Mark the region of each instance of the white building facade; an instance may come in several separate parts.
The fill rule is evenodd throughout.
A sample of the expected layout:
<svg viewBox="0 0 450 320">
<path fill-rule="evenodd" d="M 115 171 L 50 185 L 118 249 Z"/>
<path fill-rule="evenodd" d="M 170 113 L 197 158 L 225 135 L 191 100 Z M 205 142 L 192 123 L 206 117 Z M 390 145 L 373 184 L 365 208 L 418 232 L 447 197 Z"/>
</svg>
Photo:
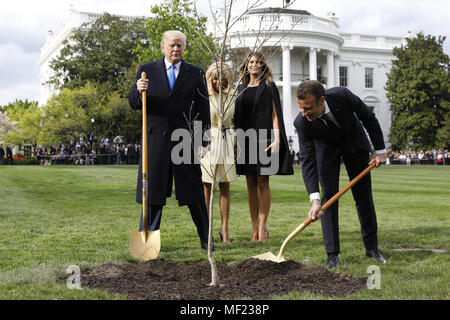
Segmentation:
<svg viewBox="0 0 450 320">
<path fill-rule="evenodd" d="M 93 22 L 102 16 L 102 13 L 98 13 L 78 11 L 74 9 L 73 5 L 71 5 L 65 22 L 59 30 L 55 32 L 48 30 L 46 42 L 41 49 L 41 54 L 37 64 L 40 66 L 40 81 L 41 85 L 39 105 L 44 105 L 49 99 L 51 95 L 55 93 L 53 89 L 46 84 L 50 79 L 53 73 L 50 67 L 51 60 L 57 58 L 60 52 L 63 47 L 63 43 L 65 40 L 69 40 L 74 31 L 79 28 L 85 23 L 89 23 Z M 131 20 L 138 18 L 131 16 L 121 16 L 122 19 Z"/>
<path fill-rule="evenodd" d="M 339 32 L 339 19 L 332 13 L 325 18 L 315 16 L 306 11 L 276 8 L 252 9 L 234 25 L 229 34 L 231 47 L 237 50 L 257 50 L 265 52 L 267 64 L 271 67 L 275 82 L 280 92 L 287 136 L 294 150 L 299 151 L 298 140 L 293 123 L 299 112 L 296 102 L 296 89 L 301 80 L 312 79 L 322 82 L 326 88 L 337 86 L 345 86 L 361 98 L 375 113 L 380 123 L 385 138 L 385 142 L 389 147 L 388 135 L 391 124 L 391 112 L 384 87 L 394 59 L 393 48 L 404 44 L 405 38 L 398 37 Z M 64 40 L 69 38 L 72 31 L 83 23 L 97 19 L 101 14 L 75 11 L 72 7 L 67 23 L 55 35 L 50 31 L 46 43 L 41 50 L 40 66 L 41 90 L 40 105 L 45 104 L 53 91 L 44 84 L 51 76 L 49 62 L 59 54 Z M 134 17 L 124 17 L 130 20 Z"/>
<path fill-rule="evenodd" d="M 300 82 L 307 79 L 319 80 L 327 88 L 338 86 L 345 86 L 362 99 L 375 113 L 380 123 L 385 139 L 385 143 L 389 146 L 388 135 L 391 124 L 391 111 L 384 87 L 394 59 L 393 48 L 398 47 L 404 43 L 405 39 L 400 37 L 344 33 L 339 31 L 338 17 L 331 13 L 325 18 L 315 16 L 306 11 L 276 8 L 254 9 L 235 23 L 230 33 L 230 44 L 232 48 L 242 48 L 249 51 L 254 50 L 265 52 L 267 64 L 271 67 L 275 82 L 280 92 L 287 137 L 292 143 L 292 147 L 298 152 L 298 141 L 293 122 L 300 112 L 296 102 L 296 89 Z"/>
</svg>

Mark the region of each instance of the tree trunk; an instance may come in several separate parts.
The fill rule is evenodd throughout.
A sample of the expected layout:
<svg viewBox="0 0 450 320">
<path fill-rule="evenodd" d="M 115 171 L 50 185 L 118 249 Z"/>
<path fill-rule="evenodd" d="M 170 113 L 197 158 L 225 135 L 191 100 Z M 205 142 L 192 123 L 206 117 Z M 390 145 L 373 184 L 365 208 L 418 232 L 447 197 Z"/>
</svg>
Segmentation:
<svg viewBox="0 0 450 320">
<path fill-rule="evenodd" d="M 208 259 L 210 263 L 211 269 L 211 281 L 210 286 L 219 286 L 219 279 L 216 262 L 212 254 L 212 242 L 213 222 L 213 218 L 214 214 L 213 210 L 215 185 L 216 185 L 215 179 L 217 170 L 217 166 L 218 165 L 214 164 L 213 177 L 213 181 L 211 186 L 211 190 L 209 202 L 209 224 L 208 247 Z"/>
</svg>

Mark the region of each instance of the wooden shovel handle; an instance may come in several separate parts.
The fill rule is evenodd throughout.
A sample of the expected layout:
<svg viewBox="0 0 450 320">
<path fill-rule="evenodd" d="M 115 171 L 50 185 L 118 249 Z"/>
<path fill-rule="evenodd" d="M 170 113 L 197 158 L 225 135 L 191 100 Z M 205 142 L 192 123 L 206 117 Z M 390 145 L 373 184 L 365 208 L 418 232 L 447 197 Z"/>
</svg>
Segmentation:
<svg viewBox="0 0 450 320">
<path fill-rule="evenodd" d="M 143 215 L 142 219 L 143 225 L 143 231 L 145 238 L 147 238 L 148 228 L 147 230 L 148 208 L 148 161 L 147 153 L 148 155 L 147 134 L 147 107 L 146 90 L 141 92 L 142 98 L 142 152 L 141 156 L 142 170 L 142 195 Z M 141 78 L 146 80 L 146 73 L 142 71 Z"/>
<path fill-rule="evenodd" d="M 321 210 L 325 211 L 326 210 L 332 205 L 346 192 L 351 188 L 369 172 L 376 166 L 376 162 L 372 161 L 366 169 L 364 170 L 344 187 L 340 190 L 321 207 Z M 387 156 L 391 155 L 392 150 L 388 149 L 386 152 Z"/>
<path fill-rule="evenodd" d="M 328 209 L 332 205 L 346 192 L 351 188 L 369 172 L 376 166 L 376 162 L 372 161 L 366 169 L 364 170 L 344 187 L 340 190 L 331 198 L 323 205 L 321 206 L 321 210 L 324 211 Z M 285 240 L 280 250 L 278 257 L 282 257 L 284 253 L 286 247 L 289 242 L 299 233 L 304 229 L 312 222 L 312 218 L 308 217 L 305 221 L 296 228 Z M 388 157 L 391 154 L 392 150 L 388 149 L 386 153 Z"/>
</svg>

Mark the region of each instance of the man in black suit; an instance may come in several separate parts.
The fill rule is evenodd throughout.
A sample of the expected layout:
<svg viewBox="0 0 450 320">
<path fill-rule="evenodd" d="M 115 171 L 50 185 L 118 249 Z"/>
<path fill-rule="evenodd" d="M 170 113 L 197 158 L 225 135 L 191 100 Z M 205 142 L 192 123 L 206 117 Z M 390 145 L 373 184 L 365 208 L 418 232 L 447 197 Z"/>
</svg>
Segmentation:
<svg viewBox="0 0 450 320">
<path fill-rule="evenodd" d="M 2 165 L 4 160 L 5 152 L 3 148 L 3 145 L 0 144 L 0 165 Z"/>
<path fill-rule="evenodd" d="M 331 268 L 339 266 L 338 254 L 340 253 L 338 217 L 338 204 L 337 200 L 324 214 L 320 209 L 321 205 L 338 192 L 340 167 L 342 158 L 350 180 L 354 178 L 369 165 L 369 154 L 372 149 L 363 127 L 367 130 L 375 151 L 374 161 L 377 167 L 386 161 L 385 145 L 381 128 L 374 114 L 361 99 L 344 87 L 331 88 L 325 91 L 321 83 L 313 80 L 308 80 L 299 85 L 297 91 L 297 102 L 301 111 L 294 122 L 299 138 L 303 178 L 312 206 L 308 215 L 315 221 L 321 217 L 322 229 L 326 251 L 328 255 L 327 266 Z M 378 249 L 377 228 L 376 215 L 372 195 L 370 172 L 352 188 L 352 192 L 361 225 L 362 238 L 366 249 L 366 255 L 384 263 L 387 262 Z M 322 189 L 322 199 L 320 203 L 319 181 Z"/>
<path fill-rule="evenodd" d="M 6 148 L 7 164 L 9 165 L 13 165 L 14 163 L 12 150 L 9 144 L 8 144 Z"/>
<path fill-rule="evenodd" d="M 189 134 L 193 128 L 194 120 L 202 122 L 202 133 L 210 126 L 209 99 L 203 70 L 182 60 L 187 38 L 181 31 L 168 31 L 164 33 L 161 48 L 165 56 L 162 60 L 141 65 L 137 75 L 137 81 L 129 96 L 130 106 L 134 109 L 142 109 L 141 93 L 146 89 L 148 105 L 147 110 L 149 179 L 148 212 L 148 231 L 159 230 L 163 206 L 166 204 L 166 198 L 171 196 L 173 178 L 175 182 L 175 194 L 180 206 L 188 206 L 199 236 L 202 248 L 207 249 L 209 222 L 204 195 L 199 161 L 193 162 L 198 150 L 194 152 L 189 139 L 178 138 L 179 129 L 184 132 Z M 178 162 L 172 155 L 173 148 L 180 143 L 188 143 L 188 150 L 192 151 L 188 161 Z M 137 203 L 142 203 L 142 167 L 140 161 L 136 198 Z M 140 74 L 145 71 L 148 79 L 142 79 Z M 203 153 L 205 144 L 201 143 L 199 148 Z M 172 136 L 174 130 L 178 131 Z"/>
</svg>

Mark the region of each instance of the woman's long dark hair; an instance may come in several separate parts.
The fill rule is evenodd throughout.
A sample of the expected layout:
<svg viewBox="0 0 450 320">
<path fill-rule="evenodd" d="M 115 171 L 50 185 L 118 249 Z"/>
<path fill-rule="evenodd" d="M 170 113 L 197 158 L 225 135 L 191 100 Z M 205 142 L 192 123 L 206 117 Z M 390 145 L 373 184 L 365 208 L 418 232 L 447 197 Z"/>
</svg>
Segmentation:
<svg viewBox="0 0 450 320">
<path fill-rule="evenodd" d="M 247 85 L 250 81 L 250 75 L 248 69 L 248 63 L 253 56 L 255 56 L 259 58 L 259 62 L 261 63 L 261 68 L 260 81 L 265 81 L 267 85 L 268 84 L 273 81 L 273 77 L 272 72 L 270 68 L 266 63 L 264 55 L 260 52 L 256 51 L 254 52 L 250 52 L 242 65 L 240 69 L 240 78 L 242 83 Z"/>
</svg>

